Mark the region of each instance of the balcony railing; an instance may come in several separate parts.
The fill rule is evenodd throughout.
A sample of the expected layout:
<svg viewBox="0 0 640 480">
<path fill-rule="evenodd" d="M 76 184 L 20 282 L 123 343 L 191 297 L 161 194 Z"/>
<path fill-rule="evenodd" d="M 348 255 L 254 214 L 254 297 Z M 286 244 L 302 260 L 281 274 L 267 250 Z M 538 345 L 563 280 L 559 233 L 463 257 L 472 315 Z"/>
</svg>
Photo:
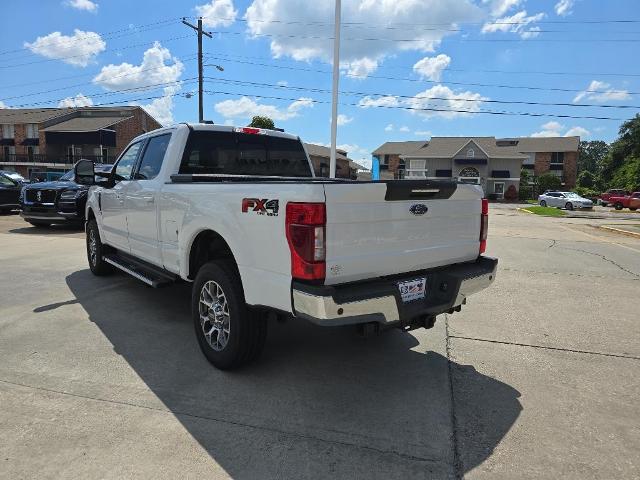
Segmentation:
<svg viewBox="0 0 640 480">
<path fill-rule="evenodd" d="M 62 155 L 34 154 L 10 154 L 8 155 L 0 155 L 0 162 L 13 163 L 24 163 L 43 164 L 47 163 L 54 164 L 72 165 L 81 159 L 85 159 L 93 161 L 96 163 L 113 164 L 116 157 L 112 156 L 88 155 L 77 155 L 73 157 Z"/>
</svg>

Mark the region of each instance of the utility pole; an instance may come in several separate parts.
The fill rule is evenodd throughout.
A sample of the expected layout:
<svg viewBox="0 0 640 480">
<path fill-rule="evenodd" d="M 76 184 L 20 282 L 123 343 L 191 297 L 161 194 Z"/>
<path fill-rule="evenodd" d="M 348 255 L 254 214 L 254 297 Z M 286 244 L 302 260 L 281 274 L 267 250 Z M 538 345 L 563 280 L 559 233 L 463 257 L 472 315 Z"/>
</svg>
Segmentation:
<svg viewBox="0 0 640 480">
<path fill-rule="evenodd" d="M 202 35 L 212 38 L 211 34 L 202 30 L 202 17 L 198 17 L 197 27 L 186 21 L 186 17 L 182 19 L 182 23 L 188 26 L 196 31 L 198 36 L 198 75 L 199 97 L 199 123 L 203 123 L 204 118 L 203 109 L 203 68 L 202 45 Z"/>
<path fill-rule="evenodd" d="M 341 15 L 341 0 L 336 0 L 335 5 L 334 47 L 333 66 L 332 106 L 331 127 L 331 141 L 330 164 L 330 178 L 335 178 L 336 174 L 336 152 L 337 130 L 337 112 L 338 92 L 339 70 L 340 29 Z"/>
</svg>

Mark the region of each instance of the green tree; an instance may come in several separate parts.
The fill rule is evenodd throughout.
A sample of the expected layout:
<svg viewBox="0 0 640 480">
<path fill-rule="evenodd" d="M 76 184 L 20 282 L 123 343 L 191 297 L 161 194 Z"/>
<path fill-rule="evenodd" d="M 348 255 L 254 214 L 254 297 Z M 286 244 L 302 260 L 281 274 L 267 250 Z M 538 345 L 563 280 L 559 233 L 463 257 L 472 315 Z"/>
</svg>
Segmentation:
<svg viewBox="0 0 640 480">
<path fill-rule="evenodd" d="M 625 163 L 615 171 L 612 177 L 611 185 L 617 185 L 621 188 L 634 192 L 635 191 L 640 191 L 640 157 L 631 157 L 626 159 Z"/>
<path fill-rule="evenodd" d="M 577 182 L 580 187 L 584 187 L 590 189 L 594 187 L 595 181 L 595 176 L 592 172 L 588 170 L 584 170 L 578 175 Z"/>
<path fill-rule="evenodd" d="M 593 141 L 581 141 L 579 147 L 578 167 L 578 172 L 587 171 L 594 173 L 598 173 L 602 166 L 603 162 L 606 158 L 610 150 L 609 146 L 606 142 L 599 140 L 595 140 Z"/>
<path fill-rule="evenodd" d="M 559 177 L 553 174 L 549 173 L 545 173 L 538 177 L 538 189 L 540 193 L 549 190 L 557 190 L 561 188 L 561 181 Z"/>
<path fill-rule="evenodd" d="M 251 123 L 247 126 L 256 128 L 273 129 L 275 128 L 273 120 L 271 118 L 264 116 L 258 116 L 258 115 L 253 117 Z"/>
<path fill-rule="evenodd" d="M 523 168 L 521 171 L 520 176 L 520 180 L 519 184 L 522 186 L 528 186 L 532 178 L 532 176 L 528 169 Z"/>
<path fill-rule="evenodd" d="M 636 114 L 635 117 L 623 123 L 619 130 L 619 138 L 611 144 L 609 153 L 602 163 L 600 174 L 603 184 L 609 188 L 626 188 L 616 182 L 623 182 L 630 185 L 637 185 L 638 181 L 637 174 L 634 179 L 634 172 L 636 172 L 636 164 L 640 156 L 640 114 Z"/>
</svg>

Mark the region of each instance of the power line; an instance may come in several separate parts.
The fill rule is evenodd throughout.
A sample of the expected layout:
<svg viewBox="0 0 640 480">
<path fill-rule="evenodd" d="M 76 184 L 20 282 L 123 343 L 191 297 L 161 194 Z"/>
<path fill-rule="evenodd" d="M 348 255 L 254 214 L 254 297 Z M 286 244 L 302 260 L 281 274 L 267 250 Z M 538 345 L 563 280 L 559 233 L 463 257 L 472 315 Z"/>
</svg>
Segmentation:
<svg viewBox="0 0 640 480">
<path fill-rule="evenodd" d="M 462 82 L 425 80 L 421 79 L 402 77 L 395 77 L 375 75 L 358 75 L 345 73 L 344 76 L 360 79 L 367 78 L 402 81 L 445 85 L 485 87 L 494 88 L 517 89 L 544 91 L 555 91 L 577 93 L 585 92 L 588 93 L 608 93 L 604 90 L 586 89 L 582 90 L 578 89 L 571 89 L 555 87 L 540 87 L 520 85 L 512 85 Z M 217 59 L 222 61 L 274 68 L 327 74 L 331 71 L 325 70 L 287 66 L 245 61 L 228 58 L 222 58 L 214 56 L 210 56 L 209 58 Z M 640 92 L 626 92 L 630 95 L 640 95 Z"/>
<path fill-rule="evenodd" d="M 483 99 L 459 97 L 452 98 L 432 96 L 410 96 L 391 93 L 369 92 L 345 91 L 338 92 L 343 95 L 360 96 L 393 97 L 407 99 L 447 101 L 451 100 L 474 103 L 513 104 L 517 104 L 533 106 L 550 106 L 573 107 L 607 108 L 620 109 L 636 109 L 640 110 L 640 106 L 628 105 L 593 104 L 575 103 L 561 103 L 509 100 Z M 248 86 L 265 87 L 279 89 L 303 91 L 308 91 L 316 93 L 331 93 L 331 90 L 314 87 L 306 87 L 255 82 L 223 78 L 205 77 L 210 82 L 219 83 L 242 84 Z"/>
</svg>

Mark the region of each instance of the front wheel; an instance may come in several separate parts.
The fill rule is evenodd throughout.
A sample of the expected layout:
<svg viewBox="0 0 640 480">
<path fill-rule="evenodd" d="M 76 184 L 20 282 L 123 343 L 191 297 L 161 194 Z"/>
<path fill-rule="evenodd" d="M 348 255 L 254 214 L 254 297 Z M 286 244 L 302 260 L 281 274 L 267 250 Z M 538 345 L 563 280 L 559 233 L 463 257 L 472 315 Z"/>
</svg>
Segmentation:
<svg viewBox="0 0 640 480">
<path fill-rule="evenodd" d="M 540 206 L 545 207 L 547 206 L 547 204 L 545 200 L 541 200 L 540 202 Z"/>
<path fill-rule="evenodd" d="M 240 278 L 235 265 L 229 261 L 222 260 L 206 263 L 198 272 L 192 289 L 192 316 L 197 340 L 204 355 L 217 368 L 224 370 L 236 368 L 256 359 L 260 354 L 266 341 L 267 327 L 266 318 L 258 312 L 252 310 L 246 305 Z"/>
<path fill-rule="evenodd" d="M 565 206 L 566 209 L 569 210 L 574 210 L 574 207 L 572 203 L 571 202 L 567 202 Z"/>
<path fill-rule="evenodd" d="M 95 275 L 102 276 L 109 274 L 114 270 L 113 266 L 104 261 L 103 256 L 105 252 L 105 245 L 103 245 L 100 238 L 99 231 L 96 220 L 92 219 L 87 223 L 86 236 L 87 256 L 91 272 Z"/>
<path fill-rule="evenodd" d="M 622 210 L 623 208 L 623 207 L 622 203 L 618 202 L 614 205 L 615 210 Z"/>
</svg>

